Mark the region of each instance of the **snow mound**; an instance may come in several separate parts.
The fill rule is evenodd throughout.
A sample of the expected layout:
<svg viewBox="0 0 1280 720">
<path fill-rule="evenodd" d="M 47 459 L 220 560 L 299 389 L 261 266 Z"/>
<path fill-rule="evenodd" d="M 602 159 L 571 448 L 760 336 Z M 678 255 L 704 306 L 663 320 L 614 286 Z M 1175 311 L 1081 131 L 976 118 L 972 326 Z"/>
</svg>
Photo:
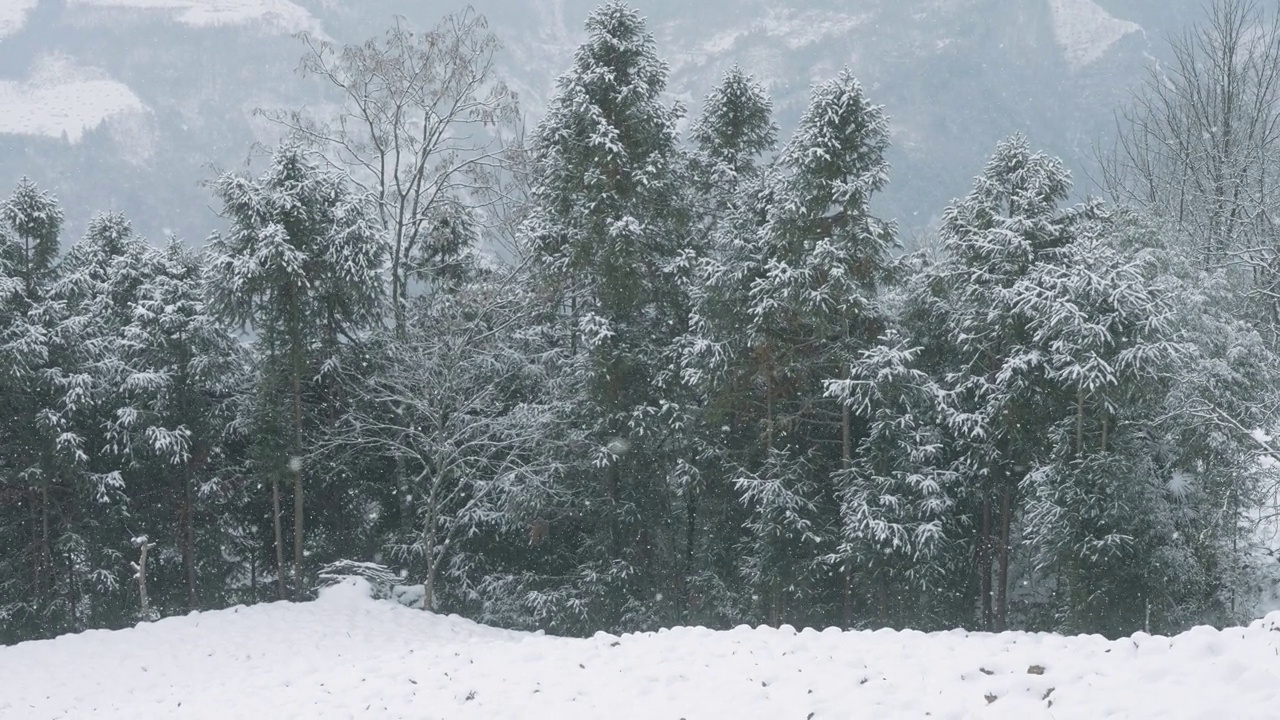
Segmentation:
<svg viewBox="0 0 1280 720">
<path fill-rule="evenodd" d="M 16 33 L 24 26 L 27 14 L 38 5 L 39 0 L 0 0 L 0 38 Z"/>
<path fill-rule="evenodd" d="M 147 111 L 145 105 L 129 87 L 111 78 L 103 71 L 79 65 L 66 56 L 54 55 L 45 58 L 36 65 L 30 78 L 24 81 L 0 81 L 0 134 L 36 135 L 57 138 L 64 136 L 72 143 L 78 142 L 86 131 L 117 115 Z"/>
<path fill-rule="evenodd" d="M 725 633 L 690 627 L 643 634 L 572 639 L 500 630 L 367 598 L 368 584 L 357 579 L 325 591 L 317 603 L 277 603 L 171 618 L 121 631 L 94 631 L 0 648 L 0 717 L 17 720 L 60 717 L 145 718 L 602 718 L 974 718 L 1273 718 L 1280 699 L 1280 612 L 1240 629 L 1199 628 L 1172 638 L 1140 634 L 1120 640 L 1021 633 L 844 632 L 741 627 Z"/>
<path fill-rule="evenodd" d="M 363 577 L 346 577 L 331 585 L 320 589 L 319 593 L 318 602 L 333 604 L 358 604 L 371 599 L 374 594 L 372 585 Z"/>
<path fill-rule="evenodd" d="M 289 0 L 70 0 L 71 6 L 82 6 L 170 11 L 178 22 L 196 27 L 231 25 L 260 22 L 286 33 L 303 32 L 319 33 L 319 22 L 309 11 Z"/>
<path fill-rule="evenodd" d="M 1092 0 L 1049 0 L 1049 6 L 1053 21 L 1054 36 L 1066 59 L 1073 69 L 1080 69 L 1101 59 L 1114 44 L 1129 34 L 1143 32 L 1142 27 L 1136 23 L 1116 18 Z"/>
</svg>

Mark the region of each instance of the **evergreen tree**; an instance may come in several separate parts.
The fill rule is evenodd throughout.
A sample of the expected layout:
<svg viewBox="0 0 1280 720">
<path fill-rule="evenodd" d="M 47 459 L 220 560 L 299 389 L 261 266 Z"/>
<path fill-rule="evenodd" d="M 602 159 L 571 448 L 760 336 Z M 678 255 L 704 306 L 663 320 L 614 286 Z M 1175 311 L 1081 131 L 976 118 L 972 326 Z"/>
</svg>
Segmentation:
<svg viewBox="0 0 1280 720">
<path fill-rule="evenodd" d="M 52 393 L 41 383 L 41 373 L 51 359 L 55 318 L 45 300 L 53 274 L 63 217 L 55 198 L 24 179 L 10 198 L 0 205 L 0 407 L 4 410 L 0 433 L 4 459 L 0 467 L 0 546 L 12 549 L 0 558 L 0 572 L 7 578 L 0 582 L 0 624 L 11 632 L 0 633 L 0 642 L 52 632 L 66 626 L 53 597 L 56 518 L 50 491 L 53 485 L 49 439 L 37 423 L 40 410 L 52 403 Z"/>
<path fill-rule="evenodd" d="M 231 226 L 226 233 L 211 236 L 208 248 L 209 303 L 215 314 L 227 322 L 254 328 L 263 362 L 259 391 L 269 428 L 290 431 L 272 442 L 262 471 L 272 477 L 278 593 L 285 595 L 279 478 L 287 472 L 293 479 L 293 574 L 296 594 L 303 591 L 305 546 L 304 527 L 304 459 L 307 455 L 307 418 L 304 382 L 333 369 L 341 344 L 379 320 L 385 250 L 382 234 L 362 197 L 353 193 L 342 176 L 322 168 L 297 147 L 283 146 L 273 154 L 270 166 L 256 181 L 226 173 L 213 186 Z"/>
<path fill-rule="evenodd" d="M 978 518 L 973 548 L 978 560 L 978 585 L 984 626 L 1002 630 L 1006 623 L 1011 550 L 1022 500 L 1018 484 L 1038 459 L 1047 420 L 1044 415 L 1042 351 L 1032 343 L 1030 322 L 1017 287 L 1038 266 L 1059 264 L 1077 226 L 1098 213 L 1094 204 L 1063 211 L 1059 207 L 1070 189 L 1070 177 L 1059 160 L 1031 150 L 1025 138 L 1016 136 L 1001 142 L 968 196 L 947 208 L 940 233 L 945 257 L 926 288 L 943 296 L 923 303 L 933 308 L 926 333 L 942 344 L 930 353 L 941 360 L 947 390 L 955 395 L 949 424 L 955 439 L 956 470 L 963 477 L 966 510 Z M 993 563 L 999 564 L 993 585 Z"/>
<path fill-rule="evenodd" d="M 661 103 L 668 68 L 655 54 L 653 38 L 636 12 L 618 1 L 593 11 L 586 24 L 588 39 L 576 52 L 572 68 L 558 80 L 558 91 L 533 140 L 534 166 L 527 231 L 564 318 L 560 331 L 572 353 L 584 353 L 590 367 L 581 417 L 595 446 L 581 471 L 578 503 L 597 526 L 581 558 L 611 591 L 585 601 L 608 627 L 653 627 L 671 617 L 670 575 L 673 540 L 671 478 L 682 453 L 668 446 L 684 412 L 678 384 L 664 379 L 675 339 L 687 325 L 687 309 L 675 263 L 689 237 L 685 159 L 677 144 L 676 123 L 681 111 Z"/>
<path fill-rule="evenodd" d="M 108 434 L 129 464 L 142 469 L 150 481 L 146 487 L 130 489 L 135 520 L 146 524 L 135 529 L 166 549 L 178 549 L 179 571 L 151 583 L 158 608 L 202 608 L 200 567 L 208 567 L 221 582 L 222 551 L 210 534 L 217 521 L 207 516 L 205 496 L 217 489 L 216 472 L 225 462 L 225 433 L 233 418 L 232 399 L 245 380 L 243 349 L 209 311 L 205 295 L 204 269 L 198 256 L 175 240 L 153 257 L 158 269 L 141 293 L 121 338 L 124 369 L 118 406 Z M 162 552 L 151 566 L 154 571 L 167 572 L 167 559 L 176 555 Z M 211 595 L 219 598 L 223 589 L 212 582 Z"/>
</svg>

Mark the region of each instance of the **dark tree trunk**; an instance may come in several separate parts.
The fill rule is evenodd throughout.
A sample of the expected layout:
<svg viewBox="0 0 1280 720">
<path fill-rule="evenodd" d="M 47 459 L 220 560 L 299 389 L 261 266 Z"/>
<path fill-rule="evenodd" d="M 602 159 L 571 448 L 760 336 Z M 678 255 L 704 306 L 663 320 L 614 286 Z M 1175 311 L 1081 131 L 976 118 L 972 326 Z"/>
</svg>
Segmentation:
<svg viewBox="0 0 1280 720">
<path fill-rule="evenodd" d="M 282 526 L 279 477 L 273 473 L 272 482 L 273 518 L 277 578 L 277 595 L 279 600 L 288 599 L 285 582 L 286 570 L 284 564 L 283 531 Z"/>
<path fill-rule="evenodd" d="M 193 513 L 194 512 L 190 473 L 190 467 L 186 466 L 182 475 L 183 506 L 181 513 L 181 552 L 186 580 L 189 610 L 196 610 L 200 609 L 197 584 L 197 577 L 195 565 L 195 543 Z"/>
<path fill-rule="evenodd" d="M 848 629 L 853 627 L 854 610 L 853 601 L 853 571 L 851 562 L 846 561 L 843 568 L 844 591 L 843 592 L 843 627 Z"/>
<path fill-rule="evenodd" d="M 1007 600 L 1009 580 L 1010 542 L 1010 533 L 1012 505 L 1012 490 L 1006 480 L 1001 499 L 1001 524 L 999 544 L 999 571 L 995 615 L 995 630 L 1002 631 L 1007 630 Z"/>
<path fill-rule="evenodd" d="M 294 485 L 294 560 L 293 575 L 295 596 L 299 597 L 303 596 L 304 546 L 305 537 L 304 526 L 304 495 L 302 467 L 303 441 L 303 416 L 301 383 L 302 369 L 302 341 L 295 326 L 295 332 L 292 343 L 292 375 L 291 380 L 293 420 L 293 456 L 289 458 L 289 467 L 293 475 Z"/>
<path fill-rule="evenodd" d="M 983 628 L 989 631 L 993 629 L 992 586 L 992 514 L 989 495 L 984 495 L 982 502 L 982 521 L 978 547 L 978 566 Z"/>
</svg>

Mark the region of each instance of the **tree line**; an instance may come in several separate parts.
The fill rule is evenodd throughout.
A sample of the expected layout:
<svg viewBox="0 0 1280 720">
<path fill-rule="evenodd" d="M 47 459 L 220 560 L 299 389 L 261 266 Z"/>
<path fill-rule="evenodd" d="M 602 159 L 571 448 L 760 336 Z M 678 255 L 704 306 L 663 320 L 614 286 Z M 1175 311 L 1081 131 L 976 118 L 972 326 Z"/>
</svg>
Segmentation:
<svg viewBox="0 0 1280 720">
<path fill-rule="evenodd" d="M 1102 158 L 1104 196 L 1073 203 L 1070 173 L 1019 134 L 998 144 L 968 193 L 945 208 L 932 250 L 901 254 L 894 221 L 875 215 L 875 196 L 889 183 L 889 119 L 848 69 L 814 86 L 799 125 L 783 140 L 766 88 L 738 67 L 727 71 L 681 137 L 684 109 L 663 99 L 668 71 L 640 14 L 620 1 L 598 7 L 542 121 L 523 139 L 514 97 L 493 71 L 498 41 L 469 9 L 422 33 L 398 24 L 383 36 L 352 47 L 306 37 L 303 69 L 343 93 L 338 113 L 264 112 L 289 135 L 251 174 L 223 173 L 209 184 L 227 226 L 197 251 L 179 242 L 150 246 L 118 212 L 98 215 L 65 253 L 57 198 L 24 179 L 0 209 L 0 643 L 243 603 L 306 598 L 334 572 L 363 572 L 401 600 L 503 626 L 582 634 L 687 624 L 1019 629 L 1116 634 L 1241 621 L 1272 571 L 1251 524 L 1271 486 L 1277 357 L 1276 247 L 1270 223 L 1271 134 L 1280 109 L 1266 61 L 1280 37 L 1252 2 L 1221 0 L 1118 117 L 1120 142 Z"/>
</svg>

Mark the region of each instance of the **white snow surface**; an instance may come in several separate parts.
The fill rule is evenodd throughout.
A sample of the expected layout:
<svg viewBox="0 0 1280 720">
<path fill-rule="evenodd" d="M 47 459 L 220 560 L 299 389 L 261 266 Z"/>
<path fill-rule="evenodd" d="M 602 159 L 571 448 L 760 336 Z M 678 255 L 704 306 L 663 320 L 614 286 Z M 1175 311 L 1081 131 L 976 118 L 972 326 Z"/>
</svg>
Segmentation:
<svg viewBox="0 0 1280 720">
<path fill-rule="evenodd" d="M 0 38 L 13 34 L 20 30 L 25 23 L 27 14 L 38 5 L 39 0 L 0 0 Z"/>
<path fill-rule="evenodd" d="M 38 135 L 58 138 L 65 134 L 70 143 L 78 142 L 86 130 L 93 128 L 112 116 L 146 111 L 145 105 L 129 87 L 113 79 L 101 70 L 79 65 L 68 56 L 52 55 L 44 58 L 35 65 L 30 77 L 23 81 L 0 81 L 0 134 Z"/>
<path fill-rule="evenodd" d="M 1076 70 L 1100 60 L 1114 44 L 1131 33 L 1142 33 L 1142 27 L 1136 23 L 1114 17 L 1093 0 L 1049 0 L 1049 6 L 1053 21 L 1054 36 L 1069 64 Z"/>
<path fill-rule="evenodd" d="M 319 22 L 309 11 L 289 0 L 70 0 L 70 5 L 117 8 L 131 8 L 170 11 L 178 22 L 197 27 L 206 26 L 233 25 L 260 22 L 282 32 L 319 32 Z"/>
<path fill-rule="evenodd" d="M 686 628 L 643 634 L 572 639 L 499 630 L 370 598 L 367 582 L 351 579 L 306 604 L 275 603 L 171 618 L 121 631 L 94 631 L 0 648 L 0 716 L 10 720 L 68 718 L 520 718 L 716 718 L 1047 718 L 1275 718 L 1280 701 L 1280 612 L 1243 629 L 1198 628 L 1173 638 L 1143 635 L 1117 640 L 1037 634 L 802 631 L 745 627 L 725 632 Z"/>
</svg>

